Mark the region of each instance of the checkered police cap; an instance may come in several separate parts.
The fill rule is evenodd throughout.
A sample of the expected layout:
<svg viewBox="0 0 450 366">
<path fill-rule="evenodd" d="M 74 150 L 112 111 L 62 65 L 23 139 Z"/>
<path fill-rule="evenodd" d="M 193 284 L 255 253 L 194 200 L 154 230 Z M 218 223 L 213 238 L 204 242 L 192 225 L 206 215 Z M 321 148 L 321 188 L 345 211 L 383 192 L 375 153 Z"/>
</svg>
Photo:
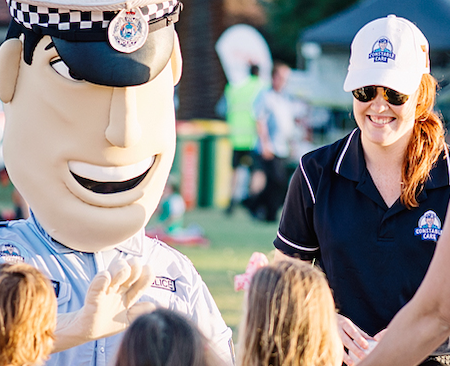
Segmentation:
<svg viewBox="0 0 450 366">
<path fill-rule="evenodd" d="M 59 55 L 71 72 L 80 78 L 97 84 L 111 86 L 126 86 L 139 85 L 151 80 L 158 75 L 168 62 L 173 49 L 174 35 L 174 23 L 178 21 L 182 3 L 177 0 L 168 0 L 161 2 L 157 0 L 130 0 L 125 3 L 118 0 L 7 0 L 12 18 L 8 32 L 7 38 L 18 38 L 24 33 L 24 61 L 31 65 L 34 50 L 43 36 L 50 36 Z"/>
<path fill-rule="evenodd" d="M 118 11 L 87 11 L 56 8 L 48 7 L 40 5 L 33 5 L 13 0 L 7 0 L 11 15 L 14 20 L 28 29 L 35 27 L 46 28 L 41 31 L 45 34 L 57 36 L 62 39 L 75 40 L 101 40 L 100 34 L 105 34 L 104 30 L 109 26 L 111 20 L 117 15 Z M 149 31 L 168 25 L 161 21 L 174 22 L 178 21 L 179 8 L 179 4 L 177 0 L 171 0 L 156 4 L 150 4 L 140 7 L 144 20 L 151 25 L 155 25 Z M 177 18 L 170 18 L 166 15 L 173 15 Z M 84 30 L 82 33 L 73 33 Z M 97 36 L 95 31 L 100 31 Z"/>
</svg>

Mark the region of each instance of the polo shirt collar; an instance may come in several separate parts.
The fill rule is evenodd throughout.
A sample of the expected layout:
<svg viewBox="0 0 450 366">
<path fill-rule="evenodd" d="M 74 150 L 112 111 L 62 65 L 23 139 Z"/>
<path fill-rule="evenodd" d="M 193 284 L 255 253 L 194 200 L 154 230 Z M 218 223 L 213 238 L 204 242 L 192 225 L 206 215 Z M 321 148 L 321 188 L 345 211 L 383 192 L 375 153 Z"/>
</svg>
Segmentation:
<svg viewBox="0 0 450 366">
<path fill-rule="evenodd" d="M 38 233 L 44 240 L 56 253 L 60 254 L 64 254 L 80 252 L 76 250 L 68 247 L 55 240 L 45 231 L 36 218 L 33 212 L 30 209 L 30 217 L 27 221 L 35 228 Z M 132 237 L 118 244 L 115 249 L 119 250 L 124 253 L 139 256 L 141 256 L 143 252 L 143 247 L 145 235 L 145 231 L 146 230 L 142 229 Z"/>
<path fill-rule="evenodd" d="M 341 152 L 339 153 L 335 162 L 334 169 L 336 173 L 352 181 L 359 182 L 366 170 L 366 165 L 361 142 L 361 132 L 359 128 L 355 128 L 348 137 Z M 430 189 L 434 189 L 450 185 L 450 163 L 448 147 L 446 144 L 445 147 L 438 160 L 430 172 L 430 179 L 427 180 L 425 184 L 425 190 Z"/>
<path fill-rule="evenodd" d="M 366 168 L 365 160 L 360 137 L 361 132 L 359 128 L 355 128 L 350 134 L 347 139 L 342 150 L 338 155 L 334 167 L 334 171 L 345 178 L 354 181 L 359 182 Z"/>
</svg>

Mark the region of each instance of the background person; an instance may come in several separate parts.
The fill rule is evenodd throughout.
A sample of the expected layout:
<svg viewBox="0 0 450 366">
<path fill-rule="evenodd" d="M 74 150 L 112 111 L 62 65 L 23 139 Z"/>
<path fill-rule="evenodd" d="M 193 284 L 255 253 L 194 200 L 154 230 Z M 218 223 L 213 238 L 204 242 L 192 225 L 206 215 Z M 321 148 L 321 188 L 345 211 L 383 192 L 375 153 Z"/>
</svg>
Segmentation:
<svg viewBox="0 0 450 366">
<path fill-rule="evenodd" d="M 232 84 L 228 83 L 225 87 L 224 94 L 216 106 L 216 113 L 221 116 L 225 117 L 229 128 L 229 136 L 233 151 L 232 160 L 232 166 L 233 170 L 231 186 L 231 198 L 226 212 L 231 215 L 237 203 L 248 195 L 248 191 L 250 187 L 245 184 L 246 180 L 241 177 L 243 174 L 247 173 L 244 169 L 251 173 L 253 166 L 253 151 L 257 140 L 256 119 L 253 108 L 254 101 L 264 85 L 259 76 L 259 67 L 256 65 L 249 65 L 249 76 L 242 83 Z M 251 180 L 247 178 L 247 183 Z M 245 186 L 241 186 L 244 182 Z"/>
<path fill-rule="evenodd" d="M 0 264 L 0 366 L 22 366 L 41 365 L 48 357 L 52 349 L 56 324 L 56 313 L 57 307 L 54 289 L 51 283 L 40 271 L 29 265 L 21 263 L 22 264 Z"/>
<path fill-rule="evenodd" d="M 434 252 L 445 216 L 450 194 L 448 149 L 445 143 L 442 122 L 433 110 L 437 82 L 429 73 L 428 42 L 418 28 L 408 20 L 391 15 L 370 22 L 359 31 L 353 41 L 349 68 L 344 87 L 345 91 L 353 91 L 353 111 L 358 127 L 344 139 L 305 155 L 295 173 L 288 192 L 277 236 L 274 243 L 279 252 L 305 260 L 318 260 L 330 283 L 340 315 L 339 327 L 344 346 L 360 358 L 364 357 L 363 349 L 368 349 L 368 341 L 385 328 L 393 317 L 413 296 L 424 277 Z M 380 36 L 389 39 L 387 47 L 393 52 L 376 51 Z M 421 228 L 431 210 L 435 215 L 434 223 L 437 228 Z M 448 364 L 448 356 L 435 356 L 434 362 Z M 348 364 L 354 364 L 346 354 L 344 360 Z"/>
<path fill-rule="evenodd" d="M 272 222 L 276 220 L 279 209 L 282 206 L 288 183 L 287 163 L 290 155 L 290 143 L 294 135 L 295 127 L 295 108 L 293 103 L 283 91 L 289 77 L 291 70 L 288 65 L 278 61 L 274 63 L 272 74 L 272 84 L 270 89 L 262 91 L 258 96 L 254 105 L 257 122 L 258 141 L 256 146 L 257 160 L 255 164 L 265 175 L 265 185 L 262 190 L 246 200 L 245 204 L 253 216 L 264 221 Z"/>
<path fill-rule="evenodd" d="M 237 351 L 238 361 L 237 366 L 336 366 L 341 365 L 343 351 L 337 328 L 335 308 L 332 296 L 325 277 L 319 270 L 305 263 L 289 261 L 282 262 L 262 267 L 253 276 L 248 291 L 242 325 L 240 331 L 239 347 Z"/>
<path fill-rule="evenodd" d="M 115 366 L 219 366 L 224 365 L 214 352 L 209 343 L 196 326 L 180 314 L 170 310 L 160 308 L 150 313 L 142 315 L 136 319 L 126 332 L 119 349 L 117 359 Z"/>
</svg>

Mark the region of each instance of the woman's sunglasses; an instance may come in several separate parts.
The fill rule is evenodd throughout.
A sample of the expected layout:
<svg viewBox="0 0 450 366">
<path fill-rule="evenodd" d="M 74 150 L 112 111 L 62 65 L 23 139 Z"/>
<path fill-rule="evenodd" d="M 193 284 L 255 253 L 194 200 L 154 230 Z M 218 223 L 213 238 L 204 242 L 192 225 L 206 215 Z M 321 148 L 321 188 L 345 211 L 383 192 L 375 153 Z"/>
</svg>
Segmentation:
<svg viewBox="0 0 450 366">
<path fill-rule="evenodd" d="M 409 96 L 398 92 L 392 89 L 385 87 L 381 87 L 383 90 L 382 96 L 387 102 L 393 105 L 402 105 L 408 100 Z M 377 93 L 377 89 L 380 86 L 366 86 L 352 91 L 353 95 L 358 101 L 363 102 L 368 102 L 376 98 Z"/>
</svg>

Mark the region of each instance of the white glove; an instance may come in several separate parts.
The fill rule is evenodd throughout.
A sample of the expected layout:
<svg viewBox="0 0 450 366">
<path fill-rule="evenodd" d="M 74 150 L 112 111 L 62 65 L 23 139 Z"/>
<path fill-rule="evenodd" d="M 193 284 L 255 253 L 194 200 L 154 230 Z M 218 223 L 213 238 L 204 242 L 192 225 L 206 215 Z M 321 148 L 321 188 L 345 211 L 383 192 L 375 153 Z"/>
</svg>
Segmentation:
<svg viewBox="0 0 450 366">
<path fill-rule="evenodd" d="M 117 334 L 125 330 L 135 318 L 144 313 L 154 311 L 155 305 L 149 302 L 136 303 L 146 288 L 152 284 L 155 278 L 148 266 L 142 266 L 137 259 L 133 258 L 127 261 L 122 259 L 112 262 L 107 270 L 98 273 L 92 281 L 87 292 L 84 306 L 77 311 L 58 315 L 53 354 L 91 341 Z"/>
</svg>

